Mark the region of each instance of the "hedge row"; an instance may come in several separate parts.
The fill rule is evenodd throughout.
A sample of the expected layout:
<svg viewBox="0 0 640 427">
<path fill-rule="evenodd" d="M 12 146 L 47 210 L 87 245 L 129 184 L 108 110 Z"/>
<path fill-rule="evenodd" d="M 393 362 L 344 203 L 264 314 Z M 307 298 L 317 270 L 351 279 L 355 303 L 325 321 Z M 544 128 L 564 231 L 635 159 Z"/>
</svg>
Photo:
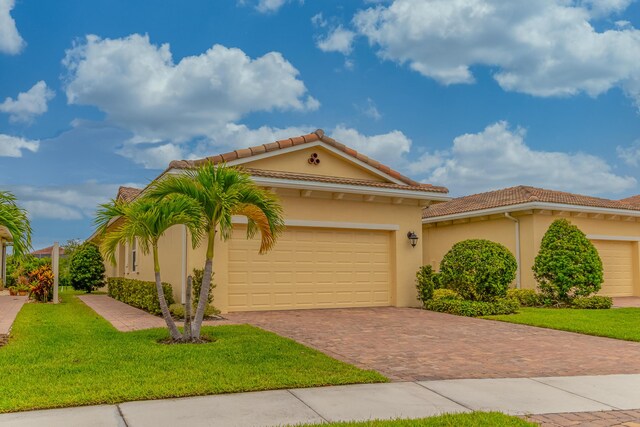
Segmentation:
<svg viewBox="0 0 640 427">
<path fill-rule="evenodd" d="M 155 282 L 123 278 L 107 278 L 108 288 L 108 295 L 115 299 L 153 314 L 161 314 Z M 173 297 L 172 286 L 167 283 L 162 283 L 167 304 L 170 305 L 175 302 Z"/>
<path fill-rule="evenodd" d="M 428 310 L 463 316 L 474 317 L 505 314 L 512 314 L 517 312 L 519 308 L 519 304 L 517 300 L 512 298 L 498 298 L 493 301 L 477 301 L 465 300 L 458 294 L 454 291 L 449 289 L 440 289 L 434 291 L 432 299 L 425 302 L 424 307 Z"/>
</svg>

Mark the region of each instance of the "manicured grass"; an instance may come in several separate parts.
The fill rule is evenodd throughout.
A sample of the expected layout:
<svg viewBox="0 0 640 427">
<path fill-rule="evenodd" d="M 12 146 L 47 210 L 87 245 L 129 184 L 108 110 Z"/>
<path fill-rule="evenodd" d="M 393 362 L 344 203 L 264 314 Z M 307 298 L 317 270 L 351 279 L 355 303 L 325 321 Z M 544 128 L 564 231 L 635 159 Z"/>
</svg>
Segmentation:
<svg viewBox="0 0 640 427">
<path fill-rule="evenodd" d="M 405 420 L 378 420 L 362 422 L 343 422 L 323 424 L 314 424 L 314 426 L 343 427 L 445 427 L 532 427 L 536 425 L 517 417 L 509 416 L 495 412 L 473 412 L 475 413 L 455 414 L 447 414 L 438 416 L 419 419 Z"/>
<path fill-rule="evenodd" d="M 487 319 L 516 323 L 568 331 L 632 341 L 640 341 L 640 308 L 626 308 L 595 310 L 577 309 L 533 308 L 521 308 L 519 313 L 510 315 L 488 316 Z"/>
<path fill-rule="evenodd" d="M 167 345 L 156 342 L 169 336 L 164 329 L 120 333 L 72 294 L 65 293 L 61 304 L 26 304 L 14 324 L 9 343 L 0 350 L 0 412 L 129 401 L 136 400 L 285 388 L 357 383 L 385 382 L 385 378 L 376 372 L 359 369 L 272 333 L 246 325 L 206 327 L 202 330 L 216 342 L 197 345 Z"/>
</svg>

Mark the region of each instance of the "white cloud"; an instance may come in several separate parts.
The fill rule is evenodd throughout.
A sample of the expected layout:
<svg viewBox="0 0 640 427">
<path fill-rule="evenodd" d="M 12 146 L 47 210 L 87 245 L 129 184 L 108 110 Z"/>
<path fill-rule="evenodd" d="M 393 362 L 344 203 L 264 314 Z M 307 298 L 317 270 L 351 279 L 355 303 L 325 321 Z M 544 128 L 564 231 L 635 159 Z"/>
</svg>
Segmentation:
<svg viewBox="0 0 640 427">
<path fill-rule="evenodd" d="M 8 186 L 9 190 L 13 192 L 20 201 L 21 205 L 27 210 L 31 218 L 39 218 L 69 220 L 78 220 L 86 218 L 92 218 L 99 203 L 103 203 L 116 196 L 119 184 L 103 184 L 92 181 L 79 184 L 52 186 L 34 186 L 24 185 Z M 124 185 L 140 187 L 142 185 L 129 183 Z"/>
<path fill-rule="evenodd" d="M 375 102 L 370 98 L 368 98 L 367 101 L 366 106 L 363 108 L 361 110 L 364 115 L 371 118 L 375 120 L 379 120 L 382 118 L 382 114 L 379 111 Z"/>
<path fill-rule="evenodd" d="M 397 130 L 382 134 L 368 136 L 361 133 L 355 129 L 342 126 L 338 126 L 328 134 L 333 138 L 350 147 L 366 155 L 391 166 L 402 168 L 406 163 L 406 156 L 410 151 L 412 143 L 410 139 L 402 132 Z"/>
<path fill-rule="evenodd" d="M 117 153 L 132 160 L 148 169 L 165 169 L 172 160 L 181 159 L 184 157 L 184 150 L 182 146 L 178 144 L 168 143 L 162 144 L 125 144 Z"/>
<path fill-rule="evenodd" d="M 17 29 L 15 22 L 10 13 L 13 8 L 15 3 L 14 0 L 0 0 L 0 53 L 11 54 L 17 54 L 21 52 L 26 43 L 24 42 Z"/>
<path fill-rule="evenodd" d="M 324 17 L 322 12 L 320 12 L 313 16 L 312 16 L 311 20 L 312 24 L 316 27 L 323 28 L 327 26 L 328 24 L 327 20 Z"/>
<path fill-rule="evenodd" d="M 259 0 L 256 8 L 259 12 L 264 13 L 270 13 L 275 12 L 281 8 L 288 0 Z"/>
<path fill-rule="evenodd" d="M 637 140 L 627 147 L 620 146 L 616 147 L 616 152 L 619 158 L 627 164 L 631 166 L 636 166 L 640 165 L 640 140 Z"/>
<path fill-rule="evenodd" d="M 326 37 L 318 40 L 317 43 L 317 47 L 324 52 L 338 52 L 346 55 L 350 54 L 353 48 L 353 42 L 356 34 L 352 31 L 348 30 L 341 26 L 337 26 L 336 28 L 332 29 Z"/>
<path fill-rule="evenodd" d="M 640 31 L 630 26 L 616 27 L 603 31 L 596 31 L 590 22 L 596 17 L 622 11 L 628 6 L 630 0 L 612 0 L 572 2 L 564 0 L 512 1 L 494 0 L 397 0 L 389 5 L 371 7 L 356 14 L 353 22 L 359 33 L 366 36 L 371 44 L 378 47 L 378 54 L 385 59 L 407 64 L 414 70 L 445 84 L 474 83 L 471 66 L 487 66 L 495 69 L 494 77 L 504 90 L 523 92 L 537 96 L 566 96 L 581 93 L 596 96 L 618 86 L 640 103 L 640 63 L 636 54 L 640 49 Z"/>
<path fill-rule="evenodd" d="M 39 147 L 39 141 L 35 140 L 29 140 L 4 134 L 0 134 L 0 157 L 22 157 L 23 150 L 27 150 L 33 152 L 37 152 Z"/>
<path fill-rule="evenodd" d="M 258 111 L 291 110 L 307 111 L 319 108 L 319 102 L 308 94 L 304 83 L 298 79 L 299 72 L 279 52 L 271 52 L 254 59 L 247 56 L 242 50 L 216 45 L 202 54 L 183 58 L 176 64 L 173 60 L 168 43 L 158 46 L 150 44 L 149 37 L 134 34 L 121 39 L 102 39 L 93 35 L 87 36 L 86 40 L 67 51 L 63 63 L 69 71 L 66 81 L 66 92 L 69 104 L 94 105 L 107 114 L 107 120 L 135 134 L 134 142 L 155 142 L 168 141 L 179 143 L 198 137 L 205 137 L 226 124 L 238 120 L 249 113 Z"/>
<path fill-rule="evenodd" d="M 422 169 L 427 182 L 449 186 L 454 194 L 467 194 L 523 184 L 586 194 L 607 194 L 618 193 L 635 187 L 637 183 L 635 177 L 616 175 L 609 164 L 599 157 L 582 153 L 573 153 L 538 151 L 527 146 L 524 139 L 526 135 L 525 130 L 520 128 L 513 130 L 503 121 L 487 126 L 483 131 L 473 134 L 466 134 L 456 137 L 450 150 L 432 154 L 427 153 L 424 158 L 412 165 L 414 172 Z"/>
<path fill-rule="evenodd" d="M 53 91 L 47 87 L 46 81 L 38 81 L 33 87 L 26 92 L 20 92 L 15 100 L 9 97 L 6 98 L 4 102 L 0 104 L 0 112 L 2 112 L 10 114 L 9 118 L 11 122 L 31 122 L 37 116 L 46 112 L 48 108 L 47 103 L 56 95 Z"/>
</svg>

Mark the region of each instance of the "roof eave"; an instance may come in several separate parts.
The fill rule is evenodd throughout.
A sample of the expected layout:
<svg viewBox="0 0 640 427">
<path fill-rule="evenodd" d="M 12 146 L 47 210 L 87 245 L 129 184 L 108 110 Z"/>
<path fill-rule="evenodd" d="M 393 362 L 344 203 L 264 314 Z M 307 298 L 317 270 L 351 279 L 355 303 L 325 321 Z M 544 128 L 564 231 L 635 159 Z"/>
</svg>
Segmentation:
<svg viewBox="0 0 640 427">
<path fill-rule="evenodd" d="M 608 208 L 588 206 L 545 202 L 527 202 L 523 203 L 507 205 L 493 208 L 482 209 L 434 217 L 423 218 L 423 224 L 441 222 L 502 213 L 509 212 L 515 212 L 535 209 L 590 213 L 640 217 L 640 210 Z"/>
</svg>

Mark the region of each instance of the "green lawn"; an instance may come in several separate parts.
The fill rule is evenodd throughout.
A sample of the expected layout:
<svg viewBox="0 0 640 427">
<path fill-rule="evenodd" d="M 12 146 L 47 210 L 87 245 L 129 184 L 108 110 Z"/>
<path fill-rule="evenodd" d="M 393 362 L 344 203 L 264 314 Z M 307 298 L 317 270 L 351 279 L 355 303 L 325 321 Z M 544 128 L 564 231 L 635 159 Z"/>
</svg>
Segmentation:
<svg viewBox="0 0 640 427">
<path fill-rule="evenodd" d="M 315 424 L 312 426 L 343 427 L 448 427 L 532 427 L 536 425 L 519 418 L 495 412 L 473 412 L 475 413 L 455 414 L 447 414 L 438 416 L 419 419 L 405 420 L 378 420 L 363 422 L 344 422 L 321 424 Z"/>
<path fill-rule="evenodd" d="M 519 313 L 510 315 L 488 316 L 487 319 L 516 323 L 562 330 L 632 341 L 640 341 L 640 308 L 626 308 L 595 310 L 577 309 L 533 308 L 521 308 Z"/>
<path fill-rule="evenodd" d="M 279 336 L 250 326 L 228 326 L 206 327 L 202 330 L 216 342 L 197 345 L 161 345 L 156 341 L 169 336 L 164 329 L 120 333 L 72 294 L 65 293 L 61 304 L 26 304 L 14 324 L 10 341 L 0 351 L 0 412 L 129 401 L 136 400 L 297 387 L 358 383 L 383 382 L 386 378 L 374 371 L 365 371 L 333 359 L 321 353 Z"/>
</svg>

